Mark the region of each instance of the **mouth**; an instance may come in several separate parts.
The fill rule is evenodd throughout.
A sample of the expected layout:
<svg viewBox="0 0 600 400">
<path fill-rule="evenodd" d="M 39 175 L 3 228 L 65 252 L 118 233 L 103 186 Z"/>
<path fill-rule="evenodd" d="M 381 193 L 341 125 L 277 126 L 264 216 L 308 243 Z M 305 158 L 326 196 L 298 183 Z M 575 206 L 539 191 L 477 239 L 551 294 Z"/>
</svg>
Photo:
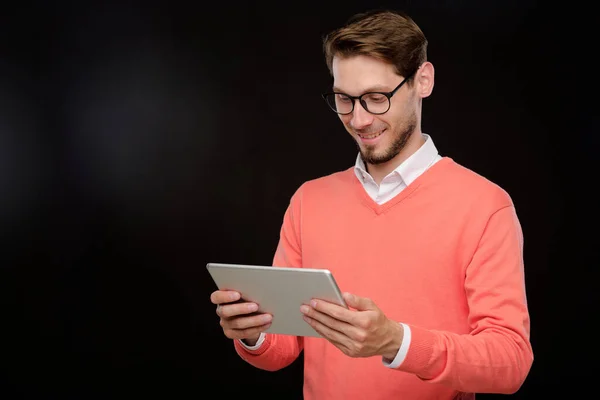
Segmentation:
<svg viewBox="0 0 600 400">
<path fill-rule="evenodd" d="M 365 133 L 363 134 L 357 133 L 357 136 L 364 142 L 369 142 L 373 141 L 381 136 L 385 131 L 385 129 L 378 132 L 372 133 Z"/>
</svg>

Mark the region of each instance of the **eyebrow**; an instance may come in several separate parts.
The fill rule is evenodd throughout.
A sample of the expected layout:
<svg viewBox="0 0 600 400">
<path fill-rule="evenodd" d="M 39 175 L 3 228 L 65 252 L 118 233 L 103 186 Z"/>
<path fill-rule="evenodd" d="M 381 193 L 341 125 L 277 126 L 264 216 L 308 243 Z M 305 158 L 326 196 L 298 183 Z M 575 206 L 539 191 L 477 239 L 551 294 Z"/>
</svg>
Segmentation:
<svg viewBox="0 0 600 400">
<path fill-rule="evenodd" d="M 367 88 L 361 93 L 376 92 L 388 92 L 392 90 L 393 89 L 389 89 L 387 86 L 379 85 L 375 85 Z M 334 85 L 332 89 L 334 92 L 338 92 L 347 93 L 342 90 L 342 89 L 335 86 Z"/>
</svg>

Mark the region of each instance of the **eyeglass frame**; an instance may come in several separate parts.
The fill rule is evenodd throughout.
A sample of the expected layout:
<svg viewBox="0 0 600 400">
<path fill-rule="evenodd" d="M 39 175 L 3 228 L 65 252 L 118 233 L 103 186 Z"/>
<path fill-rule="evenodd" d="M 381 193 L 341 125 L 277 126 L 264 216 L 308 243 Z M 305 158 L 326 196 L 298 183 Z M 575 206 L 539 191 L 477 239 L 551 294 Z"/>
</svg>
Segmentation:
<svg viewBox="0 0 600 400">
<path fill-rule="evenodd" d="M 352 96 L 342 92 L 329 92 L 321 94 L 321 96 L 325 101 L 330 109 L 336 113 L 340 115 L 348 115 L 352 113 L 355 108 L 356 100 L 358 100 L 364 110 L 371 114 L 376 115 L 382 115 L 388 112 L 391 107 L 391 97 L 410 79 L 414 76 L 418 70 L 410 74 L 401 81 L 396 88 L 389 92 L 373 91 L 364 93 L 358 96 Z M 378 94 L 383 95 L 387 98 L 388 102 L 388 107 L 386 111 L 379 113 L 375 113 L 369 110 L 363 102 L 362 97 L 370 94 Z M 343 95 L 352 101 L 352 107 L 350 111 L 346 113 L 342 113 L 337 111 L 333 109 L 327 100 L 327 96 L 331 95 Z"/>
</svg>

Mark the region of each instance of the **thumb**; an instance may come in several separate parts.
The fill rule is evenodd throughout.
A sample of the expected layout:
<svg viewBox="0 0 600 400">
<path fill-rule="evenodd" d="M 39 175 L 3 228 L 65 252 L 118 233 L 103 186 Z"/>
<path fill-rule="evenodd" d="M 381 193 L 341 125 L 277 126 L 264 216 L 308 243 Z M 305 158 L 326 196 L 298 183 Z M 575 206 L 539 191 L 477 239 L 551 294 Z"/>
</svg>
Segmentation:
<svg viewBox="0 0 600 400">
<path fill-rule="evenodd" d="M 360 311 L 375 310 L 377 307 L 373 301 L 367 298 L 361 297 L 347 292 L 342 294 L 345 301 L 348 306 Z"/>
</svg>

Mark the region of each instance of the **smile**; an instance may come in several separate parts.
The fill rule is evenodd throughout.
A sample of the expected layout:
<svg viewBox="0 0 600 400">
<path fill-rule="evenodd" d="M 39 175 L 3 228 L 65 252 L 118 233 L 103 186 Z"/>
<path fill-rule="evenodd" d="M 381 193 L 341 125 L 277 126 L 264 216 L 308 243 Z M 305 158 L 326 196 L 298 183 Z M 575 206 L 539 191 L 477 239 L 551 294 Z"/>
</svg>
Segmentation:
<svg viewBox="0 0 600 400">
<path fill-rule="evenodd" d="M 380 132 L 368 134 L 357 134 L 360 138 L 365 139 L 373 139 L 381 135 L 384 131 L 380 131 Z"/>
</svg>

